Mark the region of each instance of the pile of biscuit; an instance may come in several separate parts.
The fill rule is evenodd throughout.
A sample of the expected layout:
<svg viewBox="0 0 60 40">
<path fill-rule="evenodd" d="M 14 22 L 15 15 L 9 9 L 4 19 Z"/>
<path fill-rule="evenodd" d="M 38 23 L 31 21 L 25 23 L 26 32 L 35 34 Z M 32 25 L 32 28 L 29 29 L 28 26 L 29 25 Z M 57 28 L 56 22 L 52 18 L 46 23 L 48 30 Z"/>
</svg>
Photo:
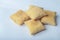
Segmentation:
<svg viewBox="0 0 60 40">
<path fill-rule="evenodd" d="M 35 34 L 44 30 L 45 30 L 45 26 L 43 25 L 47 24 L 55 26 L 56 24 L 56 12 L 50 11 L 51 10 L 46 10 L 40 7 L 34 5 L 30 5 L 29 9 L 25 11 L 21 10 L 18 11 L 10 16 L 11 19 L 17 24 L 21 25 L 25 23 L 27 26 L 30 32 L 30 34 L 34 35 Z"/>
</svg>

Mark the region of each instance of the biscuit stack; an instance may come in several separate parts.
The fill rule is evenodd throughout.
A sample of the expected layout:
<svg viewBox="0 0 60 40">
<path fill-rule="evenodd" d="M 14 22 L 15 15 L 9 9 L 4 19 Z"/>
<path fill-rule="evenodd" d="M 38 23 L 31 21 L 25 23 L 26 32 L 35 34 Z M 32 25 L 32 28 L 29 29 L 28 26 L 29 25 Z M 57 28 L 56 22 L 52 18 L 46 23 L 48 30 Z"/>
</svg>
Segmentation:
<svg viewBox="0 0 60 40">
<path fill-rule="evenodd" d="M 42 8 L 37 6 L 31 5 L 27 11 L 25 12 L 22 10 L 17 11 L 16 13 L 11 15 L 10 18 L 16 23 L 20 25 L 24 24 L 24 22 L 27 26 L 30 32 L 30 34 L 34 35 L 35 34 L 41 31 L 45 30 L 45 29 L 44 25 L 47 24 L 55 26 L 56 24 L 56 19 L 55 21 L 56 16 L 56 12 L 51 11 L 47 10 L 45 10 Z"/>
</svg>

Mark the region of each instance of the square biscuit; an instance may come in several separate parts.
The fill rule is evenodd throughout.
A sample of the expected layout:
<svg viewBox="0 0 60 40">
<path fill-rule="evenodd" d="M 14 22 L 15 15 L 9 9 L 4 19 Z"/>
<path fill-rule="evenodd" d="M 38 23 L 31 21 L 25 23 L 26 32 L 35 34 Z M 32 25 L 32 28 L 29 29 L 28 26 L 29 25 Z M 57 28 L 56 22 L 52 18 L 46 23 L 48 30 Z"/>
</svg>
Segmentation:
<svg viewBox="0 0 60 40">
<path fill-rule="evenodd" d="M 44 17 L 41 19 L 41 22 L 45 24 L 56 25 L 56 17 L 55 19 L 56 15 L 56 12 L 51 11 L 47 10 L 45 10 L 45 13 L 48 15 Z"/>
<path fill-rule="evenodd" d="M 22 25 L 24 22 L 25 21 L 29 19 L 29 18 L 24 11 L 20 10 L 18 11 L 14 14 L 13 14 L 9 17 L 16 23 L 20 25 Z"/>
<path fill-rule="evenodd" d="M 26 13 L 31 19 L 35 19 L 40 18 L 46 15 L 46 14 L 43 9 L 43 8 L 37 6 L 31 5 L 30 7 L 26 12 Z"/>
<path fill-rule="evenodd" d="M 55 18 L 54 17 L 50 17 L 46 16 L 45 18 L 44 16 L 41 20 L 42 23 L 45 24 L 49 24 L 55 26 L 56 24 Z"/>
<path fill-rule="evenodd" d="M 53 17 L 57 16 L 56 15 L 56 12 L 51 11 L 47 10 L 44 10 L 47 15 Z"/>
<path fill-rule="evenodd" d="M 30 20 L 29 21 L 25 21 L 25 23 L 27 26 L 30 32 L 30 34 L 34 35 L 35 34 L 45 29 L 45 28 L 41 22 L 40 21 Z"/>
</svg>

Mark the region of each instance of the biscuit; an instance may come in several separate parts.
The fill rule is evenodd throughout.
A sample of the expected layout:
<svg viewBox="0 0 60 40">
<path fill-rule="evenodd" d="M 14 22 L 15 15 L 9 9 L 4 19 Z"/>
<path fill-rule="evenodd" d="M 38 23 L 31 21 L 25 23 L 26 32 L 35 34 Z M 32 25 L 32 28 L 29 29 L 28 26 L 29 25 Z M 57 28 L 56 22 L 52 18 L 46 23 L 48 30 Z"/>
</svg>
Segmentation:
<svg viewBox="0 0 60 40">
<path fill-rule="evenodd" d="M 30 7 L 26 12 L 26 13 L 31 19 L 35 19 L 40 18 L 46 15 L 43 9 L 44 8 L 42 8 L 35 6 L 31 5 Z"/>
<path fill-rule="evenodd" d="M 49 24 L 55 26 L 56 25 L 55 18 L 51 17 L 43 17 L 41 20 L 41 22 L 45 24 Z"/>
<path fill-rule="evenodd" d="M 52 12 L 52 11 L 45 10 L 45 11 L 47 15 L 48 16 L 43 17 L 41 20 L 42 23 L 47 24 L 54 25 L 52 26 L 56 25 L 56 21 L 55 16 L 56 18 L 56 12 Z"/>
<path fill-rule="evenodd" d="M 56 12 L 51 11 L 47 10 L 44 10 L 47 15 L 53 17 L 57 16 L 56 15 Z"/>
<path fill-rule="evenodd" d="M 41 22 L 40 21 L 30 20 L 29 21 L 25 21 L 25 23 L 27 26 L 31 34 L 33 35 L 40 31 L 44 30 L 45 28 Z"/>
<path fill-rule="evenodd" d="M 9 17 L 16 23 L 20 25 L 22 25 L 24 22 L 25 21 L 29 19 L 29 18 L 24 11 L 20 10 L 18 11 L 14 14 L 13 14 Z"/>
</svg>

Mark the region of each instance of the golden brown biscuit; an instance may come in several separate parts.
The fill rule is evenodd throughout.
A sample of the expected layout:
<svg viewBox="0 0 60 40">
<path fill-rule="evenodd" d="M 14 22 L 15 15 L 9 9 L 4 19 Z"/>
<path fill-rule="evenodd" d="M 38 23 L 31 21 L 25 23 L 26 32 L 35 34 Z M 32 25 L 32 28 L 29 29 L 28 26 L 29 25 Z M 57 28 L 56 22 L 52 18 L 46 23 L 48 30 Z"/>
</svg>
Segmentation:
<svg viewBox="0 0 60 40">
<path fill-rule="evenodd" d="M 9 17 L 14 21 L 14 22 L 20 25 L 24 23 L 24 21 L 29 19 L 29 18 L 25 13 L 24 11 L 20 10 L 19 11 Z"/>
<path fill-rule="evenodd" d="M 51 11 L 47 10 L 44 10 L 45 12 L 48 16 L 52 16 L 55 17 L 56 16 L 56 12 Z"/>
<path fill-rule="evenodd" d="M 30 20 L 28 21 L 25 22 L 25 23 L 29 29 L 30 33 L 33 35 L 40 31 L 44 30 L 45 28 L 41 22 L 40 21 Z"/>
<path fill-rule="evenodd" d="M 42 8 L 35 6 L 31 5 L 30 7 L 26 12 L 26 13 L 31 19 L 35 19 L 40 18 L 46 15 L 43 9 L 44 8 Z"/>
<path fill-rule="evenodd" d="M 55 26 L 56 25 L 55 18 L 53 17 L 43 17 L 41 20 L 41 22 L 45 24 L 49 24 Z"/>
<path fill-rule="evenodd" d="M 48 16 L 43 17 L 41 20 L 41 22 L 45 24 L 56 25 L 56 21 L 55 16 L 56 18 L 56 12 L 52 12 L 52 11 L 45 10 L 45 11 Z"/>
</svg>

